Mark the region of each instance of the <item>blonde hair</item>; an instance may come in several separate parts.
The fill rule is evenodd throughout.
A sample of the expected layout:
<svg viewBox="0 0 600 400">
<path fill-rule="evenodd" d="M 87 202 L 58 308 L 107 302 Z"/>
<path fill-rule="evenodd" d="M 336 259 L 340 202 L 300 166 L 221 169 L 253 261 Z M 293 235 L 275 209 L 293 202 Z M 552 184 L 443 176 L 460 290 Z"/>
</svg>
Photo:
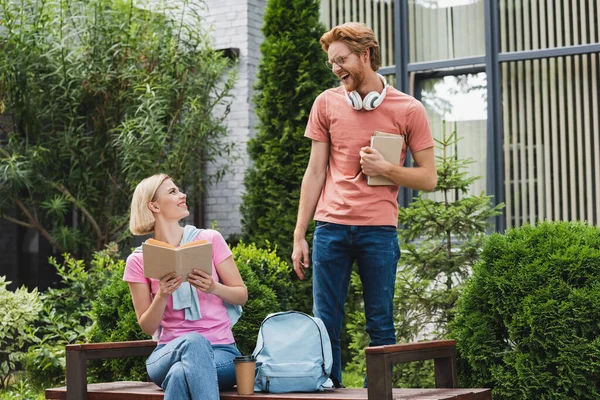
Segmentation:
<svg viewBox="0 0 600 400">
<path fill-rule="evenodd" d="M 156 191 L 163 182 L 171 177 L 163 173 L 160 173 L 144 179 L 137 185 L 133 194 L 131 205 L 129 230 L 135 235 L 146 235 L 152 233 L 154 230 L 155 219 L 153 214 L 148 207 L 148 203 L 155 200 Z"/>
<path fill-rule="evenodd" d="M 328 52 L 329 47 L 333 42 L 342 41 L 351 49 L 354 54 L 359 54 L 368 49 L 370 54 L 370 63 L 371 67 L 375 72 L 380 68 L 380 48 L 374 32 L 372 29 L 361 23 L 353 22 L 348 22 L 333 28 L 321 36 L 320 41 L 323 51 Z"/>
</svg>

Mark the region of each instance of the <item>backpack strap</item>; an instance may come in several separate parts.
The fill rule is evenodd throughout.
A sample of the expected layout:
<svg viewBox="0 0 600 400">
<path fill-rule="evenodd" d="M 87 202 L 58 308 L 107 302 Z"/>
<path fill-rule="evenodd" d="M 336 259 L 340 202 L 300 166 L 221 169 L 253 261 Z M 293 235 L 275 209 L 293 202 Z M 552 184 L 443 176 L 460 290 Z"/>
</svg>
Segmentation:
<svg viewBox="0 0 600 400">
<path fill-rule="evenodd" d="M 338 379 L 332 376 L 329 376 L 329 380 L 330 378 L 335 388 L 344 388 L 344 386 L 337 380 Z"/>
</svg>

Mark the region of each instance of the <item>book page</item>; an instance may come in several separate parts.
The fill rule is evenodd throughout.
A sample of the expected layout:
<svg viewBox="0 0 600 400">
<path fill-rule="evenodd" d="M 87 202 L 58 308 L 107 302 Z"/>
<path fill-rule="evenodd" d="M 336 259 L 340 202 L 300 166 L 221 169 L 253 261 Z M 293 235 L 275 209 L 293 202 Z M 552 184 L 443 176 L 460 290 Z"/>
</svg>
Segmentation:
<svg viewBox="0 0 600 400">
<path fill-rule="evenodd" d="M 145 243 L 151 244 L 163 247 L 175 249 L 175 246 L 174 246 L 169 243 L 154 239 L 155 238 L 149 238 L 151 239 L 147 239 L 147 240 Z"/>
<path fill-rule="evenodd" d="M 205 240 L 197 240 L 195 241 L 189 242 L 180 246 L 178 249 L 186 248 L 188 247 L 192 247 L 201 244 L 205 244 L 209 242 Z"/>
</svg>

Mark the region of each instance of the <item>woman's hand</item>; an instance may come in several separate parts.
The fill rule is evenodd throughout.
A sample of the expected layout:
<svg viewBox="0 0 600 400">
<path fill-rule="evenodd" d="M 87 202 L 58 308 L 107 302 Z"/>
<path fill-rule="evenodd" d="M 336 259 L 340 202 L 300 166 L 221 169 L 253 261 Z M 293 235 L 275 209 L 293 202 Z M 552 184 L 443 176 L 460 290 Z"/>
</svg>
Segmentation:
<svg viewBox="0 0 600 400">
<path fill-rule="evenodd" d="M 212 276 L 203 271 L 194 268 L 193 272 L 188 275 L 188 282 L 193 286 L 205 293 L 210 294 L 214 294 L 217 288 L 218 283 L 213 280 Z"/>
<path fill-rule="evenodd" d="M 166 275 L 160 280 L 160 286 L 157 295 L 158 297 L 167 298 L 171 295 L 180 287 L 182 283 L 182 278 L 176 275 L 175 271 L 171 273 Z"/>
</svg>

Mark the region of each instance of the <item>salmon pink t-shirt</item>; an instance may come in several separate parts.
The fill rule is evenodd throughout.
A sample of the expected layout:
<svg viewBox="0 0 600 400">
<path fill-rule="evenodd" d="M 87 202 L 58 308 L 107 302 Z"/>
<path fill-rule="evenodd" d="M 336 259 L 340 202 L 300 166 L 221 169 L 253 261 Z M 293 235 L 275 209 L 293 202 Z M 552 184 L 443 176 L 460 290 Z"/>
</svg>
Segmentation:
<svg viewBox="0 0 600 400">
<path fill-rule="evenodd" d="M 168 298 L 161 325 L 161 331 L 158 344 L 164 344 L 184 334 L 193 332 L 200 333 L 212 344 L 228 344 L 235 343 L 231 329 L 231 322 L 228 316 L 226 307 L 221 299 L 215 295 L 205 293 L 197 289 L 202 318 L 195 321 L 185 320 L 184 310 L 174 310 L 172 295 Z M 212 243 L 212 276 L 216 281 L 220 281 L 215 266 L 233 254 L 219 231 L 207 229 L 201 230 L 194 240 L 205 240 Z M 127 258 L 123 281 L 149 284 L 152 296 L 158 292 L 160 281 L 144 277 L 143 255 L 140 251 L 132 254 Z"/>
<path fill-rule="evenodd" d="M 314 219 L 318 221 L 329 222 L 347 225 L 374 226 L 380 225 L 397 226 L 398 208 L 397 199 L 399 186 L 367 186 L 367 176 L 362 173 L 360 162 L 360 149 L 365 146 L 369 146 L 371 137 L 375 131 L 404 135 L 404 146 L 401 156 L 401 165 L 406 157 L 407 145 L 413 153 L 435 146 L 425 109 L 418 100 L 388 85 L 385 100 L 374 110 L 354 110 L 347 104 L 343 87 L 326 90 L 317 97 L 313 105 L 304 136 L 317 141 L 329 143 L 329 163 L 326 174 L 326 180 L 318 201 Z"/>
</svg>

